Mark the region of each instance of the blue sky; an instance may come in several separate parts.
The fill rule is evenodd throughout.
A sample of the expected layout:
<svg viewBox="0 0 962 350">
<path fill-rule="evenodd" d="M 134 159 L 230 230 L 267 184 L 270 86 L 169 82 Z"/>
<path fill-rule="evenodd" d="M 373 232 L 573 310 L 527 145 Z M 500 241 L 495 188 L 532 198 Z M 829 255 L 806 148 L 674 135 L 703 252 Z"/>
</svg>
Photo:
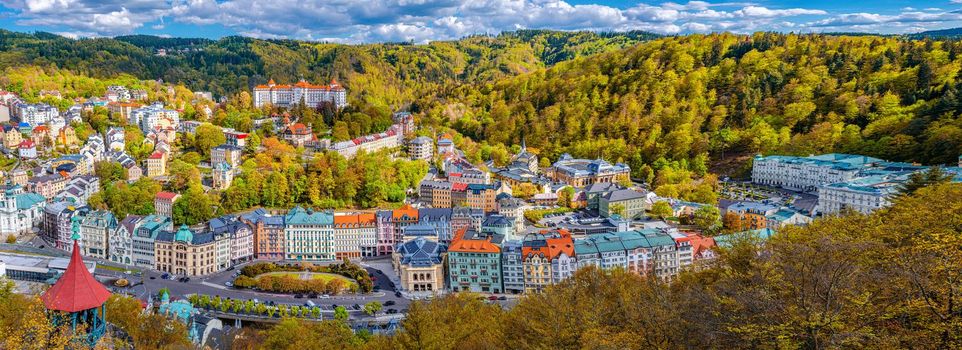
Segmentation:
<svg viewBox="0 0 962 350">
<path fill-rule="evenodd" d="M 218 38 L 232 34 L 263 38 L 287 38 L 339 42 L 426 41 L 456 39 L 470 34 L 491 33 L 526 28 L 608 31 L 644 30 L 664 34 L 683 34 L 727 31 L 741 33 L 760 31 L 798 32 L 833 32 L 910 33 L 927 30 L 962 27 L 962 0 L 916 0 L 834 1 L 830 0 L 694 1 L 678 2 L 613 0 L 476 0 L 464 1 L 442 0 L 172 0 L 0 0 L 0 28 L 22 32 L 45 31 L 72 37 L 90 37 L 144 34 L 179 37 L 197 37 Z"/>
</svg>

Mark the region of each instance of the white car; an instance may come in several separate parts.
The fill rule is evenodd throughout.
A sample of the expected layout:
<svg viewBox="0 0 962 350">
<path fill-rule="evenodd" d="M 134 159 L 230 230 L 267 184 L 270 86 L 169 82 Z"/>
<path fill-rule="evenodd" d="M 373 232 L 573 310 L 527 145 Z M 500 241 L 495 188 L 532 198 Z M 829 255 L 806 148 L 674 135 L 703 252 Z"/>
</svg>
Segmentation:
<svg viewBox="0 0 962 350">
<path fill-rule="evenodd" d="M 320 299 L 329 299 L 331 295 L 325 294 L 319 296 Z"/>
</svg>

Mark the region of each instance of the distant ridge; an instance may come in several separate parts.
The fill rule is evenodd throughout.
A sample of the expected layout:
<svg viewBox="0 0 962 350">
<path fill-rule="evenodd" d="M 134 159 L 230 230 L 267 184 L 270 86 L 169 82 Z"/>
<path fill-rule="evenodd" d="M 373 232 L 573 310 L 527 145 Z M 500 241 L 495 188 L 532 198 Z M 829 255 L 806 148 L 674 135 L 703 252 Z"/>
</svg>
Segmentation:
<svg viewBox="0 0 962 350">
<path fill-rule="evenodd" d="M 914 38 L 955 38 L 962 37 L 962 27 L 958 28 L 954 28 L 935 30 L 919 32 L 919 33 L 909 35 L 909 37 Z"/>
</svg>

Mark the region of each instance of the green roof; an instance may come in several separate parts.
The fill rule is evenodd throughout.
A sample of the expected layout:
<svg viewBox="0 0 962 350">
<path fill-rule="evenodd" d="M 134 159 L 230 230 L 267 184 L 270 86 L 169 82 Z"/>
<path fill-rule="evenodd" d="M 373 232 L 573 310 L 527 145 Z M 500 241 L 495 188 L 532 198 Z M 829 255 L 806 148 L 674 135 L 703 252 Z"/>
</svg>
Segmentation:
<svg viewBox="0 0 962 350">
<path fill-rule="evenodd" d="M 579 239 L 575 241 L 575 254 L 587 254 L 638 249 L 639 248 L 649 248 L 661 246 L 675 245 L 674 239 L 668 234 L 656 229 L 644 229 L 628 231 L 593 235 L 584 239 Z"/>
<path fill-rule="evenodd" d="M 738 232 L 730 234 L 716 236 L 713 238 L 717 245 L 720 246 L 730 247 L 734 240 L 741 237 L 751 237 L 763 241 L 768 240 L 774 233 L 773 229 L 767 228 L 760 229 Z"/>
<path fill-rule="evenodd" d="M 310 211 L 298 206 L 292 209 L 285 218 L 286 223 L 289 225 L 333 225 L 333 215 L 329 213 L 320 211 Z"/>
<path fill-rule="evenodd" d="M 25 210 L 33 207 L 39 203 L 47 200 L 42 196 L 35 193 L 22 193 L 15 196 L 18 211 L 19 210 Z"/>
<path fill-rule="evenodd" d="M 182 225 L 178 230 L 175 236 L 175 241 L 183 242 L 187 242 L 189 243 L 193 242 L 193 233 L 186 225 Z"/>
</svg>

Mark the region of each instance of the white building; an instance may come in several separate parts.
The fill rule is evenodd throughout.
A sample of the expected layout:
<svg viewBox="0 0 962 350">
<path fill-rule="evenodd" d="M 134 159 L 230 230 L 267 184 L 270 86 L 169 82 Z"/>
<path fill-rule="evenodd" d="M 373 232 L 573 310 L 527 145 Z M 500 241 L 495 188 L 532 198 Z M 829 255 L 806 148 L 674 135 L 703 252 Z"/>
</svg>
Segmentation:
<svg viewBox="0 0 962 350">
<path fill-rule="evenodd" d="M 291 85 L 277 85 L 272 78 L 267 85 L 258 85 L 253 90 L 254 106 L 258 108 L 268 104 L 279 107 L 290 107 L 303 101 L 308 107 L 316 107 L 325 102 L 331 102 L 337 110 L 347 105 L 346 97 L 347 93 L 345 89 L 333 79 L 329 85 L 313 85 L 302 80 L 295 84 Z"/>
<path fill-rule="evenodd" d="M 353 214 L 334 215 L 334 224 L 333 241 L 335 257 L 338 261 L 345 258 L 354 259 L 363 257 L 376 255 L 376 243 L 377 227 L 376 218 L 374 213 L 359 213 Z"/>
<path fill-rule="evenodd" d="M 833 153 L 816 156 L 803 157 L 785 156 L 756 156 L 753 163 L 752 174 L 752 183 L 800 191 L 813 192 L 823 185 L 848 181 L 856 177 L 859 171 L 882 161 L 876 158 L 857 155 L 837 154 Z"/>
<path fill-rule="evenodd" d="M 422 136 L 413 139 L 410 141 L 408 146 L 410 158 L 414 160 L 420 159 L 425 160 L 430 160 L 433 155 L 433 140 L 428 137 Z"/>
<path fill-rule="evenodd" d="M 46 204 L 45 198 L 37 194 L 25 192 L 20 185 L 9 185 L 0 190 L 0 233 L 4 238 L 8 235 L 18 235 L 30 232 L 33 227 L 41 224 L 43 219 L 44 208 Z"/>
<path fill-rule="evenodd" d="M 82 219 L 80 226 L 82 241 L 81 245 L 84 256 L 105 259 L 109 259 L 108 243 L 109 245 L 109 237 L 115 230 L 118 224 L 115 217 L 110 211 L 102 210 L 88 212 Z"/>
<path fill-rule="evenodd" d="M 121 264 L 129 265 L 133 264 L 132 249 L 132 238 L 140 222 L 145 217 L 137 215 L 129 215 L 120 221 L 113 233 L 108 237 L 108 257 L 110 261 Z"/>
<path fill-rule="evenodd" d="M 116 152 L 125 150 L 125 129 L 118 127 L 110 127 L 106 132 L 106 140 L 105 138 L 106 147 L 108 150 Z"/>
<path fill-rule="evenodd" d="M 375 152 L 382 149 L 401 147 L 402 135 L 401 131 L 402 125 L 398 124 L 394 124 L 386 131 L 381 133 L 368 135 L 351 140 L 344 141 L 333 144 L 330 148 L 346 158 L 351 158 L 355 156 L 359 150 L 363 150 L 368 153 Z"/>
<path fill-rule="evenodd" d="M 134 125 L 138 125 L 144 133 L 157 129 L 165 130 L 169 128 L 174 130 L 180 126 L 179 115 L 177 111 L 164 108 L 163 104 L 159 103 L 154 104 L 136 109 L 131 112 L 128 123 Z"/>
<path fill-rule="evenodd" d="M 285 239 L 287 260 L 314 261 L 331 261 L 335 260 L 333 217 L 331 213 L 307 210 L 300 207 L 294 207 L 285 218 Z"/>
<path fill-rule="evenodd" d="M 106 96 L 108 100 L 115 101 L 121 100 L 126 101 L 131 99 L 131 95 L 130 91 L 124 86 L 117 85 L 107 86 L 107 91 Z"/>
<path fill-rule="evenodd" d="M 54 118 L 60 116 L 59 109 L 43 103 L 34 104 L 18 103 L 15 108 L 15 113 L 20 122 L 24 122 L 28 123 L 32 126 L 46 124 Z"/>
</svg>

